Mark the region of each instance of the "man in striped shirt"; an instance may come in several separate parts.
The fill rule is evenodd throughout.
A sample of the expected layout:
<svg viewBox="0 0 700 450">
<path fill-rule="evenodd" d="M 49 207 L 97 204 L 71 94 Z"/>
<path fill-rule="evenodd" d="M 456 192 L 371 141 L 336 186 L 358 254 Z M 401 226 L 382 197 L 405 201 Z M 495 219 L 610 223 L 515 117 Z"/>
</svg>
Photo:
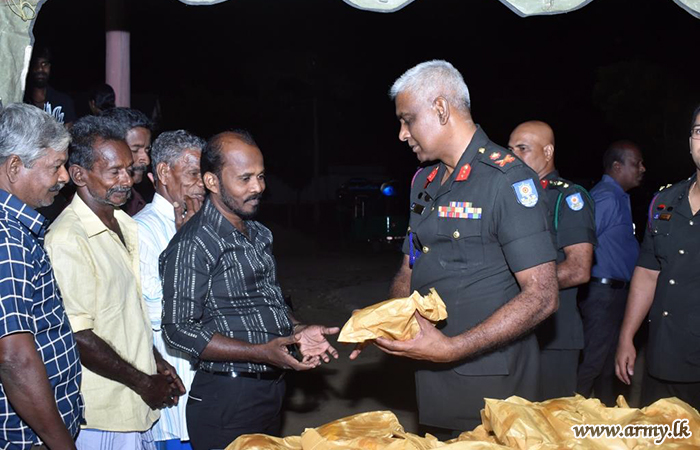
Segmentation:
<svg viewBox="0 0 700 450">
<path fill-rule="evenodd" d="M 325 335 L 338 333 L 338 329 L 314 325 L 302 325 L 295 320 L 285 302 L 277 279 L 275 261 L 272 255 L 272 232 L 254 219 L 265 187 L 264 163 L 260 150 L 247 132 L 235 131 L 222 133 L 211 138 L 202 151 L 201 168 L 204 184 L 210 193 L 200 211 L 179 230 L 160 258 L 160 274 L 163 281 L 163 309 L 162 328 L 166 342 L 175 349 L 190 354 L 197 362 L 197 371 L 187 401 L 187 423 L 192 446 L 196 450 L 223 449 L 240 435 L 252 433 L 279 434 L 282 402 L 285 390 L 284 370 L 309 370 L 337 356 L 337 352 L 326 340 Z M 301 361 L 294 358 L 290 346 L 298 346 Z"/>
</svg>

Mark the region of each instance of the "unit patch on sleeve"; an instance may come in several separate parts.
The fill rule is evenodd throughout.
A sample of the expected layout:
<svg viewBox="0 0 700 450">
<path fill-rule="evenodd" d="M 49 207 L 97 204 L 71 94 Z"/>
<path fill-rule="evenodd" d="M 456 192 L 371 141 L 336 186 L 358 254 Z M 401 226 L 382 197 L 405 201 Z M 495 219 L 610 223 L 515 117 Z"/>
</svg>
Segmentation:
<svg viewBox="0 0 700 450">
<path fill-rule="evenodd" d="M 571 210 L 578 211 L 582 209 L 584 205 L 584 201 L 581 195 L 581 193 L 576 193 L 566 197 L 566 201 Z"/>
<path fill-rule="evenodd" d="M 520 204 L 526 207 L 533 207 L 537 204 L 538 200 L 538 193 L 532 179 L 528 179 L 512 184 L 517 199 Z"/>
</svg>

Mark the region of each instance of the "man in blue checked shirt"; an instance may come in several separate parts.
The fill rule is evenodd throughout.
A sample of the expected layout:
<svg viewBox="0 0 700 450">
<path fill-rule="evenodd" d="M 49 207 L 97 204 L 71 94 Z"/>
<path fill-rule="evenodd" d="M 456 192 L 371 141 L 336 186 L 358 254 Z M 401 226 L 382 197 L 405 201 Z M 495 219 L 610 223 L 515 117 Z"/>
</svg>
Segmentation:
<svg viewBox="0 0 700 450">
<path fill-rule="evenodd" d="M 0 112 L 0 389 L 0 449 L 27 449 L 48 447 L 52 449 L 75 449 L 74 439 L 82 419 L 83 404 L 80 392 L 81 368 L 77 348 L 48 256 L 43 247 L 45 228 L 44 217 L 36 212 L 37 208 L 51 205 L 56 195 L 69 178 L 65 166 L 70 137 L 65 128 L 46 113 L 30 105 L 12 104 Z"/>
</svg>

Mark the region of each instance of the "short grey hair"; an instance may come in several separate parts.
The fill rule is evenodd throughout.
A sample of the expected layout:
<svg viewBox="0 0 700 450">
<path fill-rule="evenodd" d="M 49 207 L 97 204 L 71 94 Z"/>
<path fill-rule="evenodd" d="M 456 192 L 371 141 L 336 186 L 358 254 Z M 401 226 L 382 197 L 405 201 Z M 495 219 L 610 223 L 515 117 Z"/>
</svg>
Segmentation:
<svg viewBox="0 0 700 450">
<path fill-rule="evenodd" d="M 13 103 L 0 110 L 0 164 L 2 164 L 12 155 L 18 156 L 26 168 L 31 168 L 36 160 L 44 156 L 49 148 L 57 152 L 66 151 L 71 139 L 69 132 L 49 114 L 31 104 Z"/>
<path fill-rule="evenodd" d="M 401 92 L 408 92 L 424 98 L 431 103 L 439 96 L 443 97 L 454 107 L 464 112 L 469 113 L 471 107 L 469 90 L 460 72 L 449 62 L 442 60 L 431 60 L 419 64 L 408 70 L 395 81 L 389 92 L 389 96 L 393 101 Z"/>
<path fill-rule="evenodd" d="M 151 149 L 152 172 L 155 180 L 158 181 L 157 171 L 157 167 L 160 162 L 164 162 L 169 165 L 173 164 L 182 154 L 186 149 L 195 149 L 201 151 L 206 144 L 204 140 L 184 130 L 162 132 L 153 143 Z"/>
</svg>

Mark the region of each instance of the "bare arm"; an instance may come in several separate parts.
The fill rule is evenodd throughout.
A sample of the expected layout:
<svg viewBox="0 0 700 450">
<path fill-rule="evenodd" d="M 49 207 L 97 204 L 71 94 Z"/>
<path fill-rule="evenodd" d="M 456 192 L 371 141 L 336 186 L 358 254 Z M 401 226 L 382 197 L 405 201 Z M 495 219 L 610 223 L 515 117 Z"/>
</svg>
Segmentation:
<svg viewBox="0 0 700 450">
<path fill-rule="evenodd" d="M 49 382 L 45 367 L 35 348 L 33 336 L 29 333 L 17 333 L 0 338 L 0 381 L 10 403 L 19 416 L 31 427 L 47 446 L 53 450 L 66 449 L 75 449 L 75 444 L 61 417 L 56 404 L 54 392 Z"/>
<path fill-rule="evenodd" d="M 633 274 L 624 317 L 619 338 L 615 366 L 616 375 L 620 380 L 629 385 L 631 381 L 630 376 L 634 374 L 634 366 L 636 358 L 636 352 L 633 342 L 633 338 L 647 315 L 652 304 L 660 271 L 652 270 L 637 266 Z"/>
<path fill-rule="evenodd" d="M 445 336 L 427 320 L 417 315 L 422 329 L 415 338 L 407 341 L 394 341 L 383 338 L 376 339 L 376 345 L 385 352 L 414 359 L 429 360 L 435 362 L 449 362 L 461 360 L 503 345 L 526 333 L 554 312 L 558 306 L 558 289 L 554 262 L 549 262 L 515 273 L 516 277 L 521 287 L 521 293 L 500 308 L 480 324 L 452 338 Z"/>
<path fill-rule="evenodd" d="M 560 289 L 576 286 L 586 283 L 590 280 L 591 269 L 593 260 L 593 245 L 589 243 L 580 243 L 564 247 L 564 251 L 566 258 L 563 262 L 557 265 L 557 277 Z"/>
<path fill-rule="evenodd" d="M 114 349 L 91 330 L 83 330 L 75 334 L 83 365 L 95 373 L 127 386 L 135 392 L 153 409 L 175 405 L 176 396 L 180 395 L 179 390 L 175 390 L 170 386 L 169 377 L 161 374 L 148 375 L 140 371 L 120 356 Z"/>
<path fill-rule="evenodd" d="M 402 263 L 391 284 L 389 294 L 389 298 L 403 298 L 411 295 L 410 288 L 410 282 L 412 270 L 409 264 L 409 256 L 405 254 Z"/>
</svg>

